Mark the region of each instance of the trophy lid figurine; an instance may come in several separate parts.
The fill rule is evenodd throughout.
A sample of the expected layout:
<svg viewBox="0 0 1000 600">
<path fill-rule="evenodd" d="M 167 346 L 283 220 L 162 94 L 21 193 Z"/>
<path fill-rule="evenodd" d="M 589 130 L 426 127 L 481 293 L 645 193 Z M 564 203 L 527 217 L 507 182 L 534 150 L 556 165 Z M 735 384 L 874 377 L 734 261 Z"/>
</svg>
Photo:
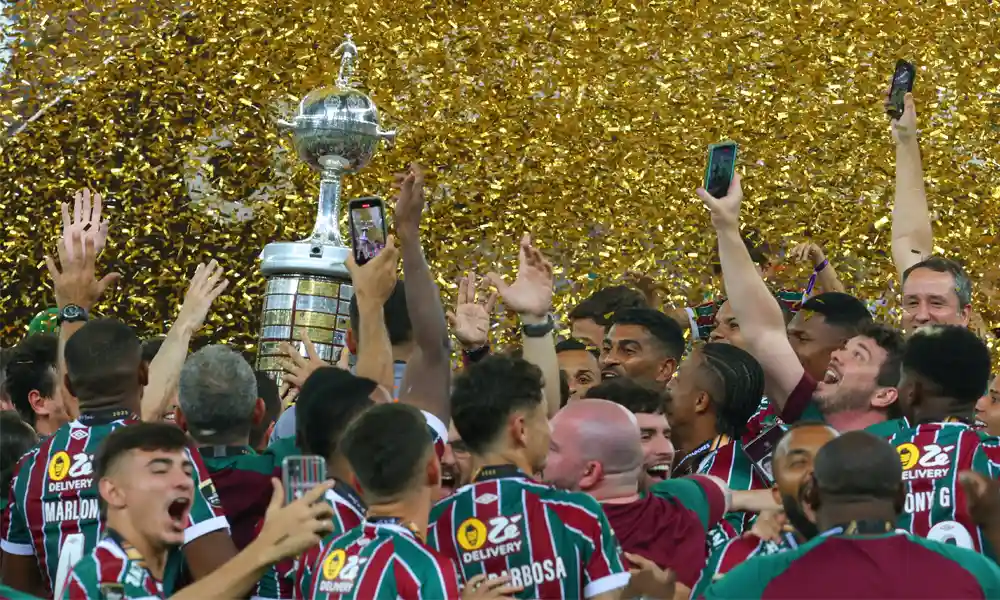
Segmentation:
<svg viewBox="0 0 1000 600">
<path fill-rule="evenodd" d="M 261 255 L 261 271 L 267 277 L 257 367 L 281 382 L 280 343 L 286 341 L 296 346 L 305 333 L 313 341 L 320 358 L 329 361 L 337 360 L 349 327 L 349 305 L 353 292 L 346 264 L 352 250 L 344 244 L 339 225 L 341 181 L 343 175 L 357 172 L 368 164 L 382 140 L 393 142 L 396 132 L 381 130 L 377 107 L 367 95 L 353 87 L 351 80 L 358 54 L 358 49 L 349 36 L 337 49 L 341 54 L 340 70 L 335 85 L 318 88 L 303 97 L 291 122 L 279 121 L 281 127 L 292 132 L 296 151 L 301 160 L 321 174 L 317 219 L 310 237 L 296 242 L 276 242 L 266 245 Z"/>
</svg>

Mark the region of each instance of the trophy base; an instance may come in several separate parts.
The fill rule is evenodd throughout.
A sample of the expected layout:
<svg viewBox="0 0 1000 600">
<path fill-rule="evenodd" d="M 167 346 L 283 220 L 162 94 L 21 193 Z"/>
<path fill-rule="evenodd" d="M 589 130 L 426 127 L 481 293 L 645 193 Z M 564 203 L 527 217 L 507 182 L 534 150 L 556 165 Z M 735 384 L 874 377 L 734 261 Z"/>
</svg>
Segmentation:
<svg viewBox="0 0 1000 600">
<path fill-rule="evenodd" d="M 351 280 L 346 264 L 351 252 L 350 248 L 306 240 L 298 242 L 278 242 L 267 244 L 261 254 L 261 272 L 266 276 L 282 274 L 306 274 Z"/>
<path fill-rule="evenodd" d="M 281 342 L 288 342 L 305 356 L 305 349 L 301 341 L 303 334 L 308 335 L 321 359 L 332 364 L 337 361 L 346 343 L 346 337 L 350 324 L 349 310 L 353 289 L 344 261 L 348 258 L 350 250 L 342 247 L 304 242 L 283 242 L 266 245 L 262 254 L 262 271 L 267 278 L 263 305 L 262 326 L 258 347 L 256 367 L 280 384 L 283 376 Z"/>
</svg>

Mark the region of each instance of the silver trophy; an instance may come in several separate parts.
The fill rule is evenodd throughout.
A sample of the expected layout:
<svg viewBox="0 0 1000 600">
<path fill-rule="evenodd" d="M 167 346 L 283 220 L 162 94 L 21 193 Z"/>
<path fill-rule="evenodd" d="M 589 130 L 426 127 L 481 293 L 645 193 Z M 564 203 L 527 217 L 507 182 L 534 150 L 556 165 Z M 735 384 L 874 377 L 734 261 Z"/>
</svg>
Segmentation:
<svg viewBox="0 0 1000 600">
<path fill-rule="evenodd" d="M 337 51 L 341 54 L 340 70 L 335 85 L 313 90 L 302 99 L 292 122 L 278 121 L 282 128 L 292 131 L 298 156 L 321 175 L 319 201 L 316 223 L 309 238 L 295 242 L 277 242 L 265 245 L 261 257 L 261 270 L 267 278 L 257 368 L 280 381 L 281 373 L 279 343 L 289 341 L 297 347 L 304 332 L 313 341 L 321 358 L 331 362 L 336 361 L 346 342 L 346 333 L 349 327 L 349 305 L 353 292 L 346 264 L 351 249 L 344 245 L 339 225 L 341 181 L 343 175 L 357 172 L 368 164 L 382 140 L 393 142 L 396 132 L 381 130 L 377 107 L 367 95 L 353 87 L 351 80 L 359 51 L 348 35 Z"/>
</svg>

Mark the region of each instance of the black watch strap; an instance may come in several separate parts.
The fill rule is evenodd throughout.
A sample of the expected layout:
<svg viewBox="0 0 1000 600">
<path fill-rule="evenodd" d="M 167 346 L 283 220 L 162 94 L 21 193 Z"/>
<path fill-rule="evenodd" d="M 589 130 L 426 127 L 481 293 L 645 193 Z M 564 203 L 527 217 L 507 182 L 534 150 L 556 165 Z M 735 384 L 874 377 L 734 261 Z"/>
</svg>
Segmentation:
<svg viewBox="0 0 1000 600">
<path fill-rule="evenodd" d="M 555 326 L 555 322 L 551 314 L 548 314 L 545 322 L 536 324 L 522 324 L 521 328 L 524 336 L 531 338 L 543 337 L 553 331 Z"/>
<path fill-rule="evenodd" d="M 72 304 L 68 304 L 60 309 L 57 319 L 57 321 L 60 325 L 65 322 L 84 322 L 88 320 L 89 316 L 86 309 L 78 305 Z"/>
</svg>

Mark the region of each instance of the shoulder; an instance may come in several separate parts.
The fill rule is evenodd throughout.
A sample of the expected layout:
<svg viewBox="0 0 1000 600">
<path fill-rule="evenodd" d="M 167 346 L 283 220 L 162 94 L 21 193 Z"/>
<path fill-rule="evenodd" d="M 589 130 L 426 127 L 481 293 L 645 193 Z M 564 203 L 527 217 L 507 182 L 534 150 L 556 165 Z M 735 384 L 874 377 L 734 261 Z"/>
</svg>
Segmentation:
<svg viewBox="0 0 1000 600">
<path fill-rule="evenodd" d="M 594 517 L 603 516 L 603 510 L 599 502 L 584 492 L 570 492 L 538 484 L 537 486 L 531 485 L 527 487 L 527 492 L 536 494 L 542 502 L 549 505 L 558 510 L 562 508 L 587 512 Z"/>
<path fill-rule="evenodd" d="M 908 428 L 908 422 L 904 419 L 892 419 L 871 425 L 865 428 L 866 431 L 880 437 L 887 438 L 892 438 L 892 437 Z"/>
<path fill-rule="evenodd" d="M 429 521 L 432 525 L 460 501 L 466 494 L 471 493 L 472 487 L 470 484 L 458 489 L 451 495 L 437 502 L 432 508 L 430 514 Z"/>
<path fill-rule="evenodd" d="M 793 561 L 823 541 L 823 538 L 818 538 L 796 549 L 769 555 L 758 554 L 743 562 L 732 566 L 725 576 L 712 583 L 705 593 L 706 598 L 760 597 L 767 586 L 772 580 L 783 573 Z"/>
</svg>

